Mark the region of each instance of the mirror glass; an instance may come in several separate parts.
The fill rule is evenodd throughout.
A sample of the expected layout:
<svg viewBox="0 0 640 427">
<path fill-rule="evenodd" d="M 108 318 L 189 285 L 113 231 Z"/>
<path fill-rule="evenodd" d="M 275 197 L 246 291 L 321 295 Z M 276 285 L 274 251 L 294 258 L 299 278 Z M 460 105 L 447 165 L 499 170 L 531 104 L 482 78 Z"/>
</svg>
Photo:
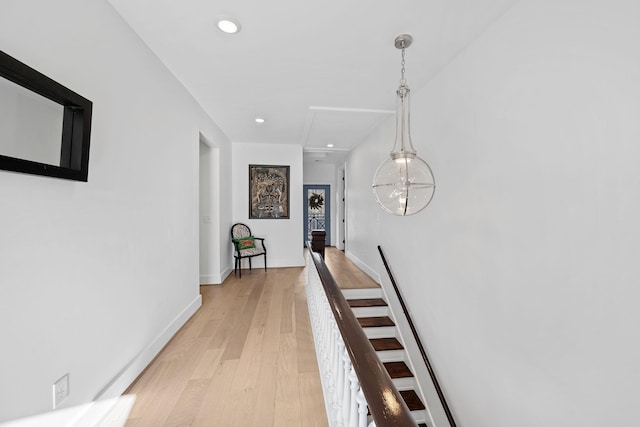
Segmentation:
<svg viewBox="0 0 640 427">
<path fill-rule="evenodd" d="M 88 173 L 92 109 L 92 102 L 0 50 L 0 170 L 53 177 L 88 182 Z"/>
<path fill-rule="evenodd" d="M 64 110 L 63 106 L 6 79 L 0 79 L 0 154 L 8 156 L 56 166 L 60 165 L 62 139 L 62 130 Z"/>
</svg>

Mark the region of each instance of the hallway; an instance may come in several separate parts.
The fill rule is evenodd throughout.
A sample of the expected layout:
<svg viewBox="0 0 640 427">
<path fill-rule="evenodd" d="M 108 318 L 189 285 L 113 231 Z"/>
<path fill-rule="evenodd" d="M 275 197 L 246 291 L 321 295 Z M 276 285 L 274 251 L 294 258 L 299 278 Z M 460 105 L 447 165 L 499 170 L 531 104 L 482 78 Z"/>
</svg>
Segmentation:
<svg viewBox="0 0 640 427">
<path fill-rule="evenodd" d="M 279 268 L 277 269 L 245 271 L 241 280 L 230 275 L 222 285 L 201 286 L 203 305 L 169 343 L 126 393 L 138 396 L 126 426 L 326 426 L 327 422 L 305 295 L 306 268 Z M 327 248 L 327 262 L 341 286 L 346 288 L 378 286 L 347 259 L 343 253 L 334 248 Z"/>
</svg>

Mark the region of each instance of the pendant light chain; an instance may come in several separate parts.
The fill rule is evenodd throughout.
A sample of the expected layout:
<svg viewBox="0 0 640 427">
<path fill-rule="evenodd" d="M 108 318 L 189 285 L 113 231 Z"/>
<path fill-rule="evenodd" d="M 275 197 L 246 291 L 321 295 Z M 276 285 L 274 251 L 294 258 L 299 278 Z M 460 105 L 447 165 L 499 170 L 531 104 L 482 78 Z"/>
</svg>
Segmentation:
<svg viewBox="0 0 640 427">
<path fill-rule="evenodd" d="M 401 70 L 401 78 L 400 82 L 401 86 L 406 86 L 405 71 L 405 50 L 404 41 L 402 44 L 402 51 Z"/>
</svg>

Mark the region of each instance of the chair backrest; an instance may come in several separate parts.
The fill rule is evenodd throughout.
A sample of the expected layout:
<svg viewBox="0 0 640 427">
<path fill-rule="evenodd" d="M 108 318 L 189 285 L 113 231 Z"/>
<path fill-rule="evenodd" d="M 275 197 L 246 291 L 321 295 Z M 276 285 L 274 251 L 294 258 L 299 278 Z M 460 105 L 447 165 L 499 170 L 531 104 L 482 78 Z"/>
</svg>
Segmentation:
<svg viewBox="0 0 640 427">
<path fill-rule="evenodd" d="M 242 238 L 247 237 L 252 235 L 251 232 L 250 228 L 246 225 L 241 223 L 235 223 L 231 228 L 231 238 L 234 239 Z"/>
</svg>

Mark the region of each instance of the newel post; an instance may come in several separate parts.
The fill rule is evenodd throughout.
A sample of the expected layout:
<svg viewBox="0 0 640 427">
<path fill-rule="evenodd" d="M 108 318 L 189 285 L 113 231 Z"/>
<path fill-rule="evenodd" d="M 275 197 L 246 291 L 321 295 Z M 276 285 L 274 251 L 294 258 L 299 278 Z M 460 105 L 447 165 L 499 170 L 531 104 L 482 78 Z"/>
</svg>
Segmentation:
<svg viewBox="0 0 640 427">
<path fill-rule="evenodd" d="M 326 230 L 313 230 L 311 233 L 312 238 L 311 239 L 311 247 L 313 252 L 317 252 L 321 255 L 324 260 L 325 256 L 325 252 Z"/>
</svg>

